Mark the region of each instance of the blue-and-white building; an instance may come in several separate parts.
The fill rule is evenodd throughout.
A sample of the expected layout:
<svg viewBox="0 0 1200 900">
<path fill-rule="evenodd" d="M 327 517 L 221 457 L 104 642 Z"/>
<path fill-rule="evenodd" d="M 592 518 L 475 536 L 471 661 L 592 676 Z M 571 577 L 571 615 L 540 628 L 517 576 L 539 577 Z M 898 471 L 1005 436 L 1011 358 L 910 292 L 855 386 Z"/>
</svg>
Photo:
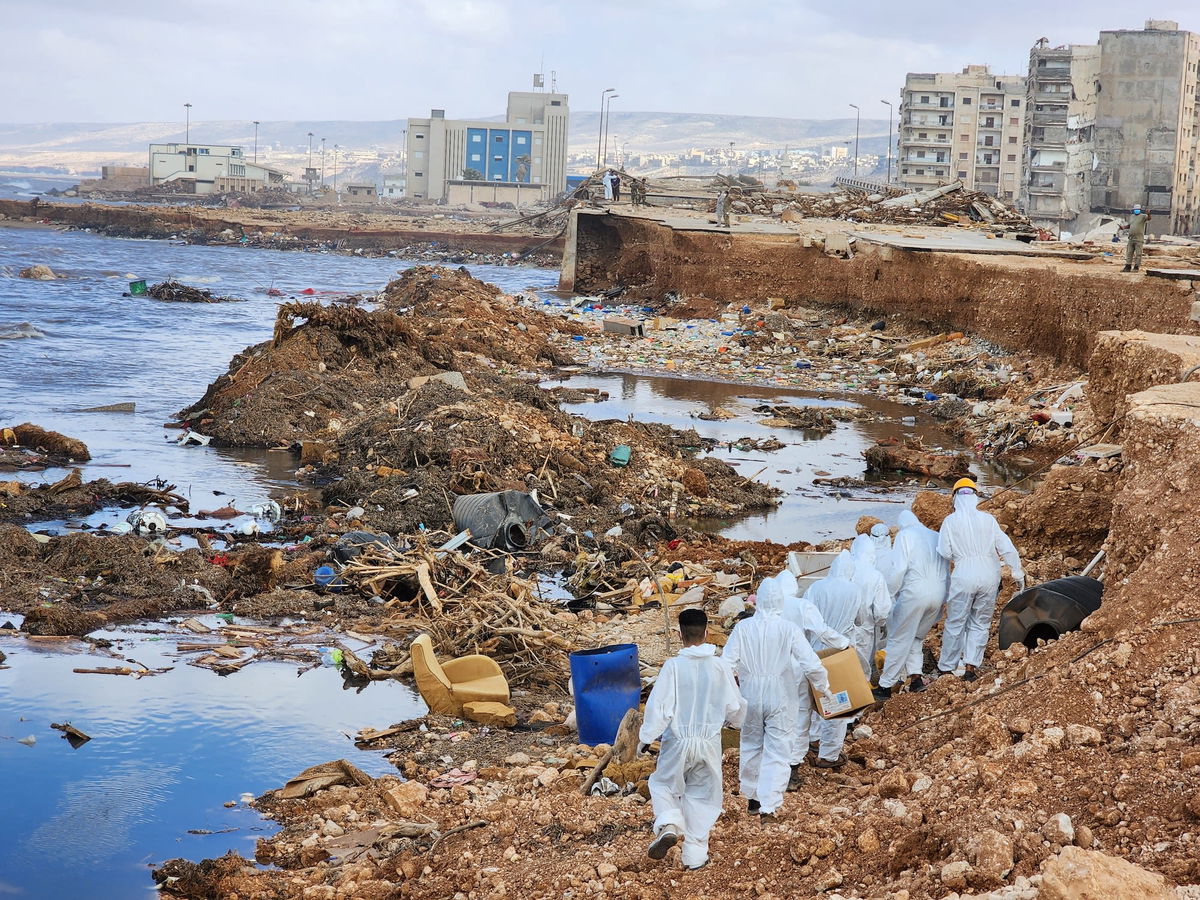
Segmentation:
<svg viewBox="0 0 1200 900">
<path fill-rule="evenodd" d="M 404 195 L 413 199 L 445 200 L 451 203 L 489 201 L 523 202 L 554 197 L 566 189 L 567 140 L 569 116 L 567 94 L 541 92 L 510 92 L 504 121 L 446 119 L 444 110 L 433 109 L 429 118 L 409 118 L 407 133 L 407 181 Z"/>
</svg>

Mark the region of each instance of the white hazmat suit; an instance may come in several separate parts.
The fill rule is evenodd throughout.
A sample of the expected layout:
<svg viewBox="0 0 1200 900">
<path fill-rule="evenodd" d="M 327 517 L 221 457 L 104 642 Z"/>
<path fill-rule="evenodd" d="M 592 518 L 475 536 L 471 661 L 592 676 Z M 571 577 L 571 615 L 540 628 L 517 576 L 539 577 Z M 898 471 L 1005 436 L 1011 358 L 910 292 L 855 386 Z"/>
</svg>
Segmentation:
<svg viewBox="0 0 1200 900">
<path fill-rule="evenodd" d="M 874 548 L 875 566 L 888 584 L 890 593 L 894 599 L 896 591 L 891 589 L 892 577 L 892 571 L 896 563 L 894 547 L 889 527 L 885 523 L 879 522 L 871 527 L 870 536 Z"/>
<path fill-rule="evenodd" d="M 911 511 L 905 510 L 899 517 L 900 530 L 893 545 L 890 588 L 896 597 L 889 623 L 885 663 L 879 681 L 880 688 L 890 688 L 907 676 L 921 675 L 923 667 L 923 646 L 925 638 L 939 616 L 947 597 L 949 570 L 947 562 L 938 553 L 938 534 L 924 526 Z"/>
<path fill-rule="evenodd" d="M 869 535 L 858 535 L 852 543 L 850 552 L 855 564 L 853 580 L 864 593 L 864 601 L 867 605 L 870 619 L 870 639 L 868 644 L 858 648 L 869 678 L 874 666 L 874 657 L 877 650 L 882 649 L 886 627 L 892 606 L 892 597 L 886 580 L 876 567 L 875 544 Z"/>
<path fill-rule="evenodd" d="M 871 618 L 868 606 L 864 601 L 864 592 L 852 581 L 855 565 L 849 552 L 844 550 L 834 559 L 827 577 L 816 582 L 809 588 L 805 596 L 817 608 L 828 628 L 849 639 L 851 645 L 855 647 L 861 661 L 865 658 L 862 650 L 871 640 Z M 842 719 L 826 720 L 819 716 L 811 736 L 819 741 L 818 755 L 822 760 L 831 761 L 838 759 L 844 744 L 848 720 Z M 826 645 L 822 640 L 816 649 L 825 649 Z M 869 673 L 869 663 L 863 663 L 865 673 Z"/>
<path fill-rule="evenodd" d="M 1000 559 L 1009 565 L 1020 590 L 1024 584 L 1024 574 L 1018 554 L 1012 542 L 999 526 L 994 517 L 977 509 L 979 496 L 965 491 L 954 495 L 954 511 L 944 521 L 939 532 L 938 553 L 952 563 L 947 610 L 939 667 L 942 672 L 954 672 L 960 664 L 976 667 L 982 663 L 1001 578 Z"/>
<path fill-rule="evenodd" d="M 828 627 L 814 603 L 806 598 L 798 596 L 798 581 L 792 573 L 785 569 L 774 578 L 784 593 L 783 617 L 802 629 L 814 649 L 844 649 L 850 646 L 850 639 Z M 802 763 L 808 751 L 810 726 L 813 718 L 813 708 L 812 697 L 807 680 L 797 676 L 795 680 L 796 694 L 795 739 L 793 743 L 792 764 L 797 765 Z"/>
<path fill-rule="evenodd" d="M 688 867 L 698 867 L 708 860 L 708 835 L 723 806 L 721 728 L 726 721 L 735 728 L 741 725 L 747 708 L 728 665 L 716 654 L 716 647 L 708 643 L 684 648 L 664 664 L 646 703 L 639 739 L 644 745 L 662 737 L 656 769 L 647 781 L 655 814 L 654 829 L 656 836 L 669 826 L 683 834 L 682 863 Z"/>
<path fill-rule="evenodd" d="M 802 676 L 820 694 L 828 694 L 828 676 L 801 629 L 782 617 L 783 591 L 773 579 L 765 579 L 758 590 L 756 614 L 734 626 L 721 656 L 734 670 L 748 707 L 741 733 L 740 760 L 741 793 L 747 800 L 758 800 L 762 814 L 773 814 L 781 805 L 789 778 L 795 735 L 795 679 Z"/>
</svg>

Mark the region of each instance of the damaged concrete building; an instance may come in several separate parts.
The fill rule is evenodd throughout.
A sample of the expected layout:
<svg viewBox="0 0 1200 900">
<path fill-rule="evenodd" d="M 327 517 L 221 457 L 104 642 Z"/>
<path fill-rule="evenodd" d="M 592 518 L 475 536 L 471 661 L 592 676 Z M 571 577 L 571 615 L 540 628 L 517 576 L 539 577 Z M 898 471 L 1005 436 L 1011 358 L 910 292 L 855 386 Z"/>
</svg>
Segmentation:
<svg viewBox="0 0 1200 900">
<path fill-rule="evenodd" d="M 1025 164 L 1019 198 L 1020 204 L 1034 223 L 1055 233 L 1079 231 L 1080 217 L 1089 218 L 1091 203 L 1091 174 L 1096 165 L 1095 134 L 1099 92 L 1100 47 L 1096 45 L 1072 45 L 1052 47 L 1043 39 L 1031 49 L 1027 85 L 1025 128 Z"/>
<path fill-rule="evenodd" d="M 1196 231 L 1197 195 L 1195 172 L 1198 121 L 1196 101 L 1200 63 L 1200 35 L 1180 30 L 1176 21 L 1148 20 L 1144 29 L 1101 31 L 1098 44 L 1048 47 L 1043 39 L 1031 50 L 1026 121 L 1026 162 L 1022 178 L 1021 203 L 1034 222 L 1050 230 L 1078 232 L 1096 224 L 1097 215 L 1126 216 L 1135 204 L 1152 213 L 1151 232 L 1187 234 Z"/>
<path fill-rule="evenodd" d="M 899 131 L 899 182 L 918 190 L 959 180 L 968 188 L 1012 201 L 1016 197 L 1023 153 L 1023 111 L 1026 95 L 1025 77 L 992 74 L 987 65 L 968 65 L 959 73 L 908 73 L 902 94 Z"/>
</svg>

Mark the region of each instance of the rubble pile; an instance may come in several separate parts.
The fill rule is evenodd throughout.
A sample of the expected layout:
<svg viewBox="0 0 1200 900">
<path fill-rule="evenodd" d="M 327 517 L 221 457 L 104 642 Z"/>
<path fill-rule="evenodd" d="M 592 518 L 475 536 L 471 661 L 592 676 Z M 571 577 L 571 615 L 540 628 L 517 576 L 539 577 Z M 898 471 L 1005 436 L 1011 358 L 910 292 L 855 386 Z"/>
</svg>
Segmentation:
<svg viewBox="0 0 1200 900">
<path fill-rule="evenodd" d="M 498 299 L 480 282 L 454 270 L 420 267 L 385 288 L 383 306 L 373 310 L 296 300 L 280 306 L 273 340 L 243 350 L 198 402 L 178 413 L 194 430 L 210 436 L 221 446 L 280 446 L 338 433 L 352 417 L 379 401 L 401 397 L 409 391 L 408 379 L 456 370 L 491 376 L 564 363 L 569 357 L 548 342 L 551 327 L 570 327 L 533 314 L 502 298 Z M 467 297 L 451 301 L 428 284 L 443 279 L 468 289 Z"/>
<path fill-rule="evenodd" d="M 28 423 L 0 428 L 0 470 L 13 469 L 27 470 L 61 466 L 74 462 L 84 462 L 91 459 L 90 452 L 83 441 Z"/>
<path fill-rule="evenodd" d="M 831 193 L 813 194 L 775 193 L 735 188 L 731 193 L 731 207 L 734 212 L 776 217 L 786 222 L 812 218 L 849 220 L 857 222 L 906 225 L 968 226 L 1004 233 L 1034 234 L 1037 230 L 1030 225 L 1028 218 L 1011 206 L 983 192 L 966 190 L 960 181 L 943 187 L 908 194 L 886 191 L 872 194 L 861 190 L 844 188 Z"/>
<path fill-rule="evenodd" d="M 322 477 L 334 479 L 324 490 L 325 501 L 361 505 L 370 527 L 405 533 L 424 528 L 449 528 L 452 495 L 508 490 L 537 491 L 540 502 L 571 530 L 606 530 L 619 523 L 630 539 L 663 536 L 673 518 L 730 514 L 774 506 L 777 494 L 774 488 L 745 479 L 726 463 L 713 457 L 693 458 L 705 445 L 698 435 L 651 423 L 616 421 L 591 422 L 565 413 L 549 395 L 534 385 L 517 381 L 475 382 L 468 386 L 433 380 L 347 425 L 330 445 L 331 462 L 320 470 Z M 628 465 L 612 465 L 609 455 L 619 447 L 633 448 Z"/>
<path fill-rule="evenodd" d="M 226 569 L 210 563 L 198 549 L 179 552 L 158 549 L 135 536 L 65 535 L 44 544 L 19 525 L 0 525 L 0 586 L 7 610 L 25 614 L 24 632 L 37 635 L 83 635 L 112 623 L 160 616 L 175 609 L 194 608 L 223 596 L 230 584 Z"/>
<path fill-rule="evenodd" d="M 160 488 L 132 482 L 113 483 L 105 479 L 83 480 L 81 470 L 76 468 L 54 483 L 32 484 L 20 481 L 0 481 L 0 522 L 24 521 L 31 518 L 48 519 L 89 514 L 107 506 L 159 504 L 186 512 L 188 505 L 187 500 L 176 493 L 173 484 Z"/>
<path fill-rule="evenodd" d="M 156 300 L 164 302 L 208 303 L 241 302 L 241 298 L 218 296 L 213 294 L 210 290 L 193 287 L 173 280 L 169 280 L 151 285 L 146 291 L 147 295 Z"/>
</svg>

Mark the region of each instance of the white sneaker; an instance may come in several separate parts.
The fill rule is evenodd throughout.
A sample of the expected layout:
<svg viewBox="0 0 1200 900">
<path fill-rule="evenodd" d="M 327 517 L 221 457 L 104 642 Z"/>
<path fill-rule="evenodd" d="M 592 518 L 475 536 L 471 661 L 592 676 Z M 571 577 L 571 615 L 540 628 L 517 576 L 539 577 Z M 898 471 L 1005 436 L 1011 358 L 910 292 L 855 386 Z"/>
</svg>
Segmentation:
<svg viewBox="0 0 1200 900">
<path fill-rule="evenodd" d="M 659 860 L 664 858 L 672 847 L 679 841 L 681 834 L 677 826 L 669 825 L 664 828 L 648 848 L 647 854 L 650 859 Z"/>
</svg>

